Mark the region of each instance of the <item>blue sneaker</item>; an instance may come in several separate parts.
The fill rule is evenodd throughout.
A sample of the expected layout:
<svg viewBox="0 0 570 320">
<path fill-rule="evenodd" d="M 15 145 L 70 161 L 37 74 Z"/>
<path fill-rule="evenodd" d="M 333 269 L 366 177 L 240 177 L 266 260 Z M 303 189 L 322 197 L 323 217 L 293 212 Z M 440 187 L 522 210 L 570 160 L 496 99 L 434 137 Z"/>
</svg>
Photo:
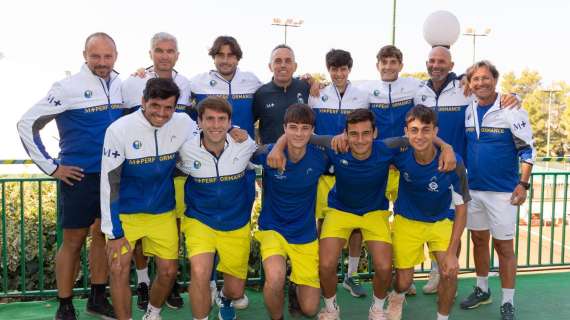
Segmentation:
<svg viewBox="0 0 570 320">
<path fill-rule="evenodd" d="M 221 306 L 219 307 L 218 318 L 220 320 L 237 320 L 236 315 L 232 300 L 222 296 L 219 293 L 219 297 L 221 302 Z"/>
<path fill-rule="evenodd" d="M 503 320 L 515 320 L 515 309 L 512 303 L 508 302 L 505 302 L 500 308 L 501 318 Z"/>
<path fill-rule="evenodd" d="M 465 299 L 460 303 L 460 307 L 465 310 L 469 309 L 473 309 L 485 304 L 489 304 L 492 302 L 491 295 L 491 291 L 489 288 L 487 292 L 483 292 L 481 288 L 477 287 L 474 287 L 474 291 Z"/>
</svg>

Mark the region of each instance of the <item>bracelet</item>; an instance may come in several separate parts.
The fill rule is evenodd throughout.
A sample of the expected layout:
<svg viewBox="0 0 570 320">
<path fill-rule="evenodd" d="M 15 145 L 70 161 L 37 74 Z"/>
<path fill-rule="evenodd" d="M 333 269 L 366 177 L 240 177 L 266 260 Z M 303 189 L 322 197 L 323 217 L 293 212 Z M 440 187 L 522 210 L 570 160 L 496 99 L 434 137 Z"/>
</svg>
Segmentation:
<svg viewBox="0 0 570 320">
<path fill-rule="evenodd" d="M 521 180 L 518 184 L 522 186 L 525 190 L 529 190 L 530 188 L 530 184 L 527 182 L 525 182 Z"/>
</svg>

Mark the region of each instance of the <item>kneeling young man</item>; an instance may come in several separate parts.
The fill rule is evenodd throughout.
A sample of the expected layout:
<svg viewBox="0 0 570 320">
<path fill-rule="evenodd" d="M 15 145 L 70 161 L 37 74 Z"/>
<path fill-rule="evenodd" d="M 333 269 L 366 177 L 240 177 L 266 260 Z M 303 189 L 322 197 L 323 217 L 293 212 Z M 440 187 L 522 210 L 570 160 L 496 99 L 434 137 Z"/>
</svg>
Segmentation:
<svg viewBox="0 0 570 320">
<path fill-rule="evenodd" d="M 284 118 L 284 135 L 286 142 L 285 153 L 288 160 L 284 168 L 274 169 L 266 165 L 267 155 L 274 145 L 268 145 L 257 152 L 253 162 L 263 165 L 263 195 L 262 208 L 259 220 L 259 229 L 254 236 L 260 242 L 265 276 L 265 282 L 263 292 L 266 305 L 271 319 L 283 319 L 284 286 L 286 279 L 286 258 L 289 257 L 291 264 L 291 270 L 289 292 L 289 310 L 291 314 L 302 314 L 311 317 L 317 313 L 320 300 L 320 289 L 318 269 L 318 246 L 316 224 L 314 213 L 317 187 L 319 178 L 329 167 L 328 158 L 324 151 L 313 145 L 307 145 L 314 131 L 315 115 L 309 106 L 302 104 L 294 104 L 287 109 Z"/>
<path fill-rule="evenodd" d="M 174 187 L 172 176 L 176 162 L 176 153 L 184 142 L 197 131 L 195 123 L 186 114 L 175 113 L 176 103 L 180 94 L 179 87 L 170 79 L 157 78 L 148 80 L 143 93 L 142 106 L 139 110 L 116 121 L 106 130 L 102 160 L 101 189 L 102 230 L 107 236 L 107 255 L 111 273 L 111 293 L 114 307 L 118 319 L 130 319 L 132 315 L 131 304 L 131 290 L 129 286 L 130 265 L 136 240 L 142 239 L 144 255 L 154 255 L 157 265 L 157 275 L 152 285 L 148 307 L 143 319 L 160 319 L 160 310 L 171 289 L 177 273 L 178 245 L 178 234 L 176 225 Z"/>
<path fill-rule="evenodd" d="M 396 279 L 395 290 L 388 299 L 387 315 L 390 320 L 401 319 L 403 305 L 405 294 L 412 283 L 415 266 L 424 261 L 424 243 L 437 260 L 441 275 L 441 279 L 438 286 L 438 305 L 437 320 L 444 320 L 448 319 L 457 287 L 457 277 L 459 266 L 456 254 L 466 222 L 466 202 L 470 201 L 465 169 L 462 159 L 456 153 L 457 165 L 454 171 L 441 173 L 438 169 L 438 156 L 440 152 L 433 144 L 438 131 L 436 114 L 432 109 L 418 104 L 407 113 L 405 131 L 411 147 L 396 156 L 393 162 L 400 171 L 399 195 L 394 208 L 395 217 L 393 225 L 392 242 L 394 253 L 394 265 L 396 269 Z"/>
</svg>

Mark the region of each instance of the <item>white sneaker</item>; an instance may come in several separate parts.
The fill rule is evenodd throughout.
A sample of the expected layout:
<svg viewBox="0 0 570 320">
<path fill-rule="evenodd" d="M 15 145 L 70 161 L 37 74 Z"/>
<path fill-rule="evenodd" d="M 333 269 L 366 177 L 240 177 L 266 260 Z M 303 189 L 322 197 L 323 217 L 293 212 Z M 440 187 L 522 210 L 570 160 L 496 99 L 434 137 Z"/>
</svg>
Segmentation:
<svg viewBox="0 0 570 320">
<path fill-rule="evenodd" d="M 216 299 L 218 295 L 217 287 L 216 287 L 215 283 L 210 282 L 210 288 L 211 302 L 211 306 L 214 306 L 214 303 L 216 303 Z M 219 307 L 221 303 L 219 303 L 218 305 Z"/>
<path fill-rule="evenodd" d="M 406 293 L 407 296 L 415 296 L 417 294 L 417 290 L 414 282 L 413 281 L 410 287 Z"/>
<path fill-rule="evenodd" d="M 337 307 L 335 310 L 331 311 L 329 310 L 325 307 L 321 309 L 317 316 L 317 319 L 320 320 L 340 320 L 340 310 L 338 306 Z"/>
<path fill-rule="evenodd" d="M 388 319 L 386 314 L 384 310 L 382 309 L 378 309 L 374 304 L 370 307 L 369 311 L 368 320 L 386 320 Z"/>
<path fill-rule="evenodd" d="M 431 270 L 428 281 L 424 287 L 423 286 L 422 291 L 426 294 L 434 294 L 438 292 L 438 286 L 440 278 L 439 272 Z"/>
<path fill-rule="evenodd" d="M 249 300 L 246 294 L 244 292 L 244 295 L 240 298 L 232 301 L 234 308 L 240 310 L 245 309 L 247 308 L 249 304 Z M 221 300 L 219 295 L 218 294 L 215 298 L 215 302 L 219 308 L 221 305 Z"/>
<path fill-rule="evenodd" d="M 401 294 L 398 294 L 394 291 L 389 294 L 388 299 L 388 305 L 386 309 L 387 319 L 392 320 L 400 320 L 402 315 L 403 305 L 403 304 L 405 300 L 405 295 Z"/>
<path fill-rule="evenodd" d="M 159 315 L 153 315 L 149 312 L 151 311 L 145 311 L 147 312 L 143 315 L 142 320 L 162 320 L 161 316 Z"/>
</svg>

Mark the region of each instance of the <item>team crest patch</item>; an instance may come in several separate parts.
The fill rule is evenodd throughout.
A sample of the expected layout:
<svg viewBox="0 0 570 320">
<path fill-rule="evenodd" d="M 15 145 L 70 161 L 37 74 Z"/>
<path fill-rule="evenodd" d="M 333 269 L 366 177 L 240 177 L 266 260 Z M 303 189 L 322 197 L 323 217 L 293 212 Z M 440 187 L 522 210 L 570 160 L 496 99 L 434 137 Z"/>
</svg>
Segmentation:
<svg viewBox="0 0 570 320">
<path fill-rule="evenodd" d="M 322 101 L 325 102 L 328 100 L 328 96 L 327 95 L 323 95 L 321 98 Z"/>
<path fill-rule="evenodd" d="M 430 180 L 432 181 L 428 184 L 428 191 L 433 192 L 438 192 L 438 187 L 439 187 L 437 183 L 437 179 L 434 175 Z"/>
<path fill-rule="evenodd" d="M 201 163 L 197 160 L 195 160 L 193 164 L 194 169 L 199 169 L 201 167 Z"/>
<path fill-rule="evenodd" d="M 411 180 L 409 176 L 409 173 L 408 172 L 404 172 L 403 175 L 404 180 L 407 182 L 411 182 Z"/>
<path fill-rule="evenodd" d="M 340 162 L 342 165 L 347 166 L 348 165 L 348 161 L 344 159 L 343 158 Z"/>
<path fill-rule="evenodd" d="M 380 91 L 377 89 L 373 91 L 373 95 L 376 96 L 376 97 L 380 95 Z"/>
<path fill-rule="evenodd" d="M 422 95 L 421 98 L 422 102 L 425 102 L 427 98 L 427 96 L 426 95 Z"/>
<path fill-rule="evenodd" d="M 135 140 L 132 145 L 134 149 L 138 149 L 137 150 L 141 148 L 142 146 L 142 142 L 138 140 Z"/>
<path fill-rule="evenodd" d="M 304 102 L 303 98 L 302 93 L 297 93 L 297 102 L 303 104 Z"/>
<path fill-rule="evenodd" d="M 209 81 L 210 86 L 214 87 L 217 83 L 215 80 L 210 80 L 210 83 Z"/>
<path fill-rule="evenodd" d="M 90 90 L 86 90 L 84 93 L 84 97 L 87 98 L 91 98 L 93 94 L 94 93 Z"/>
</svg>

